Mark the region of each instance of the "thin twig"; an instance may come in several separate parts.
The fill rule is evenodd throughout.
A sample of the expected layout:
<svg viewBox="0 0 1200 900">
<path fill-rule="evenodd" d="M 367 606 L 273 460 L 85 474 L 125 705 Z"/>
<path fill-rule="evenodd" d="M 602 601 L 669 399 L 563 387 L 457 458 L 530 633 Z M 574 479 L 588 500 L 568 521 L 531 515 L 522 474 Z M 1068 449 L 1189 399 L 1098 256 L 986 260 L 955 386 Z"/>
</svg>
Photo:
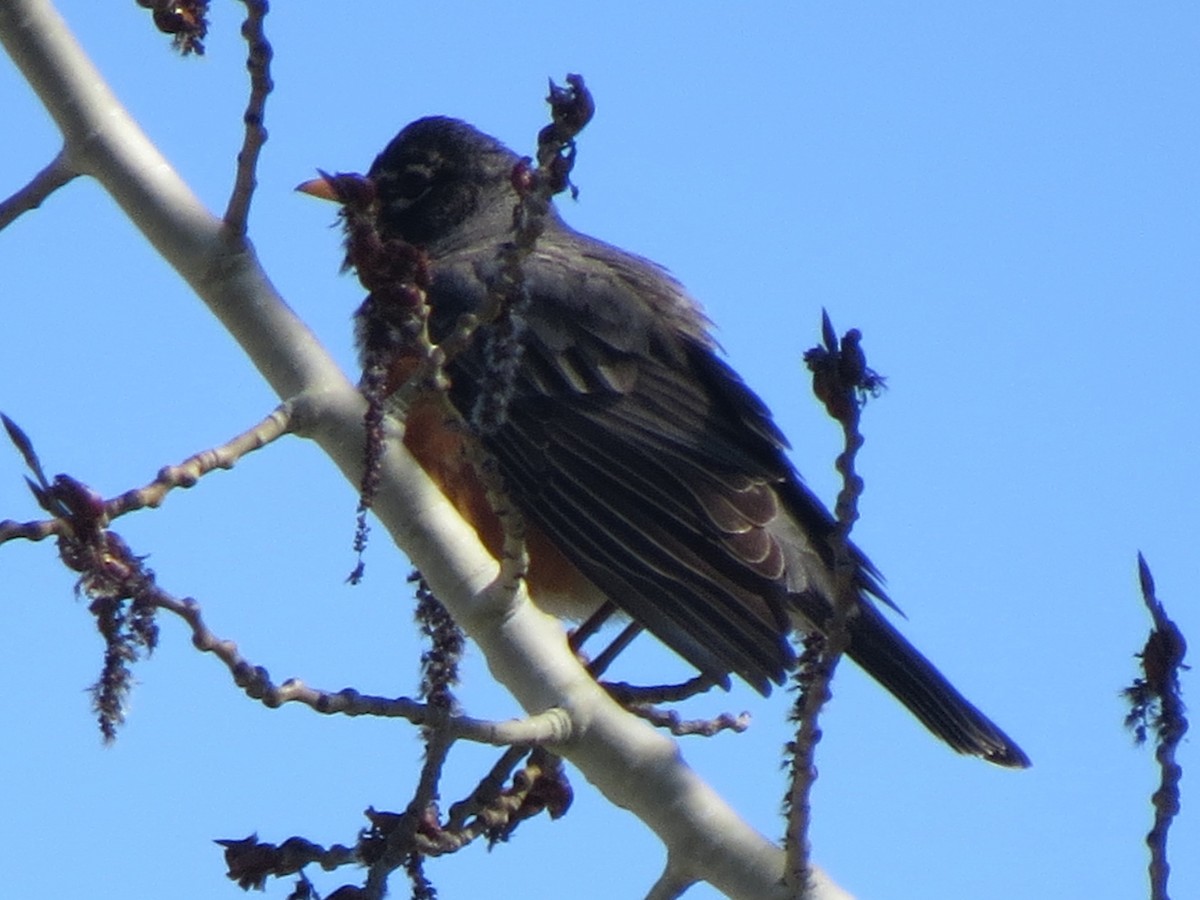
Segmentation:
<svg viewBox="0 0 1200 900">
<path fill-rule="evenodd" d="M 364 887 L 368 897 L 384 897 L 390 873 L 404 866 L 411 871 L 423 855 L 416 847 L 417 835 L 424 831 L 437 830 L 438 816 L 436 805 L 442 770 L 453 743 L 443 720 L 426 728 L 425 757 L 414 798 L 387 838 L 385 851 L 372 861 Z"/>
<path fill-rule="evenodd" d="M 835 508 L 835 526 L 828 539 L 833 556 L 832 615 L 821 631 L 806 636 L 796 676 L 800 691 L 792 715 L 798 723 L 797 735 L 789 748 L 791 755 L 791 786 L 787 800 L 788 819 L 785 843 L 787 858 L 785 879 L 796 897 L 804 897 L 809 889 L 812 875 L 808 837 L 811 819 L 811 789 L 816 780 L 815 751 L 820 738 L 819 717 L 822 707 L 831 697 L 830 685 L 839 660 L 850 643 L 846 622 L 860 600 L 856 565 L 848 538 L 858 515 L 858 502 L 864 486 L 854 467 L 857 453 L 864 443 L 859 426 L 862 405 L 867 395 L 879 392 L 884 380 L 867 367 L 858 329 L 851 329 L 839 340 L 827 313 L 822 314 L 822 344 L 805 353 L 805 360 L 813 374 L 813 392 L 843 429 L 843 449 L 835 463 L 843 482 Z"/>
<path fill-rule="evenodd" d="M 63 474 L 49 482 L 30 438 L 5 415 L 2 424 L 35 477 L 28 482 L 39 502 L 54 517 L 40 522 L 0 522 L 0 541 L 18 537 L 37 541 L 54 534 L 65 563 L 81 574 L 80 585 L 93 599 L 92 609 L 122 672 L 136 657 L 138 645 L 152 651 L 157 632 L 152 623 L 153 610 L 162 609 L 180 616 L 190 627 L 195 648 L 218 656 L 246 694 L 272 708 L 295 701 L 324 714 L 363 715 L 404 718 L 415 724 L 442 729 L 451 740 L 462 739 L 501 746 L 555 744 L 570 736 L 570 719 L 556 708 L 525 720 L 494 722 L 450 715 L 453 699 L 448 686 L 454 681 L 460 637 L 456 640 L 447 633 L 451 620 L 445 615 L 445 625 L 429 625 L 436 652 L 426 656 L 426 669 L 437 670 L 423 687 L 430 702 L 364 695 L 352 689 L 330 692 L 311 688 L 295 678 L 276 686 L 265 668 L 253 665 L 241 655 L 235 642 L 219 638 L 206 626 L 199 605 L 190 598 L 179 599 L 158 586 L 153 572 L 108 525 L 116 517 L 130 511 L 160 505 L 172 487 L 191 487 L 209 470 L 231 467 L 237 459 L 284 434 L 295 421 L 293 404 L 285 403 L 260 423 L 223 446 L 194 455 L 179 466 L 165 467 L 151 484 L 106 502 L 82 483 Z M 127 687 L 110 689 L 113 722 L 120 723 L 120 699 Z M 112 674 L 101 680 L 114 681 Z"/>
<path fill-rule="evenodd" d="M 292 837 L 278 845 L 260 842 L 254 834 L 242 839 L 221 839 L 214 842 L 225 848 L 225 859 L 228 870 L 227 876 L 245 890 L 253 888 L 263 890 L 268 877 L 285 877 L 299 872 L 304 866 L 315 864 L 329 872 L 339 867 L 361 863 L 356 849 L 339 844 L 327 848 L 302 838 Z"/>
<path fill-rule="evenodd" d="M 477 441 L 469 441 L 465 444 L 467 455 L 485 491 L 486 498 L 501 527 L 503 539 L 499 562 L 501 566 L 497 582 L 510 597 L 518 591 L 527 572 L 529 561 L 525 542 L 526 526 L 524 516 L 510 499 L 496 461 Z"/>
<path fill-rule="evenodd" d="M 257 183 L 256 172 L 259 155 L 269 135 L 264 125 L 266 100 L 273 88 L 270 67 L 273 51 L 265 36 L 264 21 L 269 8 L 267 0 L 242 0 L 247 8 L 247 16 L 241 27 L 241 33 L 248 46 L 246 66 L 250 76 L 250 95 L 243 117 L 245 132 L 242 147 L 238 153 L 235 183 L 223 220 L 226 228 L 234 235 L 241 237 L 246 234 L 249 209 Z"/>
<path fill-rule="evenodd" d="M 290 431 L 295 423 L 293 414 L 295 407 L 291 401 L 282 404 L 261 422 L 222 445 L 198 452 L 177 465 L 163 467 L 150 483 L 103 502 L 98 512 L 99 521 L 104 525 L 127 513 L 160 506 L 171 491 L 177 488 L 190 489 L 204 476 L 217 469 L 230 469 L 244 456 L 264 447 Z M 61 517 L 25 522 L 6 520 L 0 521 L 0 544 L 15 539 L 37 541 L 69 532 L 68 523 Z M 49 485 L 28 440 L 12 421 L 3 417 L 9 436 L 22 452 L 27 464 L 35 473 L 43 489 Z M 29 485 L 37 492 L 38 484 L 30 480 Z"/>
<path fill-rule="evenodd" d="M 162 504 L 171 490 L 178 488 L 188 489 L 195 486 L 202 477 L 218 469 L 229 470 L 245 456 L 263 448 L 293 430 L 293 404 L 285 401 L 257 424 L 219 446 L 198 452 L 177 465 L 164 467 L 150 484 L 126 492 L 106 503 L 106 514 L 110 521 L 124 514 L 145 508 L 156 508 Z"/>
<path fill-rule="evenodd" d="M 632 713 L 648 721 L 657 727 L 663 728 L 674 736 L 696 736 L 711 737 L 723 731 L 743 732 L 749 727 L 751 718 L 749 713 L 743 712 L 737 715 L 723 713 L 713 718 L 685 720 L 675 711 L 662 710 L 654 706 L 644 705 L 634 705 L 625 707 Z"/>
<path fill-rule="evenodd" d="M 461 830 L 469 819 L 479 815 L 482 810 L 495 801 L 516 765 L 529 753 L 529 746 L 514 745 L 509 747 L 500 757 L 489 772 L 477 785 L 470 795 L 450 807 L 447 828 L 453 831 Z"/>
<path fill-rule="evenodd" d="M 0 521 L 0 545 L 10 540 L 21 539 L 37 542 L 52 536 L 56 537 L 62 534 L 64 526 L 60 519 L 50 519 L 21 522 L 7 519 Z"/>
<path fill-rule="evenodd" d="M 1138 743 L 1144 742 L 1148 731 L 1153 732 L 1156 743 L 1155 753 L 1160 769 L 1160 784 L 1151 798 L 1155 811 L 1154 825 L 1145 839 L 1150 852 L 1149 874 L 1152 900 L 1167 900 L 1170 869 L 1167 853 L 1167 843 L 1170 827 L 1180 809 L 1180 784 L 1183 770 L 1176 760 L 1177 749 L 1188 729 L 1179 680 L 1179 670 L 1188 668 L 1184 663 L 1187 646 L 1181 631 L 1168 616 L 1163 605 L 1157 598 L 1152 574 L 1143 556 L 1139 551 L 1138 567 L 1142 598 L 1155 624 L 1139 656 L 1144 674 L 1123 692 L 1131 706 L 1125 725 L 1133 729 Z"/>
<path fill-rule="evenodd" d="M 551 83 L 549 97 L 552 122 L 538 133 L 538 167 L 532 168 L 528 159 L 519 162 L 510 176 L 519 196 L 512 213 L 512 239 L 500 247 L 498 277 L 488 285 L 487 309 L 476 332 L 483 342 L 484 369 L 489 374 L 468 417 L 473 434 L 486 436 L 504 426 L 523 352 L 524 314 L 531 300 L 524 273 L 524 261 L 533 253 L 550 211 L 552 197 L 570 187 L 569 176 L 575 161 L 575 139 L 594 114 L 594 102 L 580 75 L 568 75 L 566 89 Z M 516 592 L 528 566 L 524 518 L 508 497 L 496 463 L 478 442 L 471 442 L 468 452 L 502 528 L 501 582 Z"/>
<path fill-rule="evenodd" d="M 52 193 L 77 177 L 79 173 L 70 166 L 64 149 L 45 167 L 35 175 L 31 181 L 12 195 L 0 202 L 0 230 L 2 230 L 21 215 L 39 207 Z"/>
<path fill-rule="evenodd" d="M 362 693 L 352 688 L 331 692 L 310 687 L 301 680 L 293 678 L 276 685 L 264 667 L 254 665 L 242 656 L 235 642 L 219 638 L 207 627 L 198 604 L 191 598 L 178 599 L 155 586 L 150 601 L 156 607 L 174 613 L 184 620 L 192 631 L 192 643 L 199 651 L 212 653 L 224 663 L 238 685 L 252 698 L 273 709 L 288 703 L 299 703 L 325 715 L 368 716 L 403 719 L 420 726 L 443 724 L 450 737 L 495 746 L 519 746 L 552 745 L 566 740 L 570 733 L 570 721 L 562 711 L 553 709 L 531 717 L 501 721 L 485 720 L 461 715 L 447 716 L 441 708 L 404 697 L 391 698 Z"/>
</svg>

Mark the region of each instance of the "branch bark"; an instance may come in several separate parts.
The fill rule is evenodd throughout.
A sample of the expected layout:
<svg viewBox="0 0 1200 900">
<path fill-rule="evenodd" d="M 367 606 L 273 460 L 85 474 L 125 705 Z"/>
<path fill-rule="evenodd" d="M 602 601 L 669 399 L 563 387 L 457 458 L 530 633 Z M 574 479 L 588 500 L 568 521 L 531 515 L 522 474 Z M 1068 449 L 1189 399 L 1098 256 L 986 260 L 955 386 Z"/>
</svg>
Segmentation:
<svg viewBox="0 0 1200 900">
<path fill-rule="evenodd" d="M 569 715 L 573 735 L 555 750 L 572 762 L 610 801 L 631 811 L 651 827 L 667 846 L 672 885 L 705 880 L 732 897 L 785 898 L 783 851 L 754 830 L 683 761 L 676 743 L 615 704 L 584 670 L 569 649 L 559 623 L 534 608 L 522 589 L 514 598 L 498 581 L 499 567 L 466 524 L 397 441 L 386 452 L 374 512 L 484 654 L 493 673 L 532 715 L 557 706 Z M 312 334 L 277 294 L 247 239 L 231 231 L 199 201 L 120 104 L 48 0 L 6 0 L 0 6 L 0 40 L 56 122 L 65 140 L 64 159 L 68 170 L 95 178 L 229 331 L 281 399 L 296 401 L 300 434 L 315 440 L 356 486 L 361 476 L 364 400 Z M 819 873 L 811 897 L 836 898 L 848 896 Z"/>
</svg>

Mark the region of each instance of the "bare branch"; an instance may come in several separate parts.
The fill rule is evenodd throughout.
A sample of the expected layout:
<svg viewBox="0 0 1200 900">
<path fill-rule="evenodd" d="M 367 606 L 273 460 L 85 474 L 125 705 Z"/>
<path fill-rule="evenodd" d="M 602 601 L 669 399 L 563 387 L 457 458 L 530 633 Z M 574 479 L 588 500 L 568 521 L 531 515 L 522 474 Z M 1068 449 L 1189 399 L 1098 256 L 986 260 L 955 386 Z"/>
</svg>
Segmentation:
<svg viewBox="0 0 1200 900">
<path fill-rule="evenodd" d="M 670 859 L 668 859 L 667 867 L 646 896 L 646 900 L 675 900 L 680 897 L 695 883 L 694 879 L 685 878 L 673 870 Z"/>
<path fill-rule="evenodd" d="M 476 787 L 469 796 L 451 806 L 447 826 L 448 830 L 461 830 L 468 820 L 479 815 L 499 794 L 515 767 L 528 753 L 528 749 L 520 746 L 510 746 Z"/>
<path fill-rule="evenodd" d="M 525 542 L 526 526 L 524 517 L 509 497 L 495 461 L 477 442 L 471 441 L 466 444 L 467 453 L 484 488 L 488 504 L 501 525 L 503 537 L 500 564 L 499 583 L 515 595 L 526 575 L 529 561 Z"/>
<path fill-rule="evenodd" d="M 565 641 L 560 623 L 534 608 L 523 589 L 514 595 L 496 580 L 501 571 L 477 537 L 401 445 L 393 445 L 382 459 L 375 513 L 484 654 L 493 674 L 527 710 L 536 713 L 556 707 L 576 726 L 564 755 L 612 802 L 636 814 L 660 837 L 691 879 L 708 881 L 733 898 L 782 898 L 783 852 L 752 829 L 681 759 L 676 743 L 620 709 L 586 673 Z M 0 5 L 0 39 L 63 133 L 73 167 L 98 179 L 168 263 L 175 267 L 227 328 L 282 399 L 306 392 L 316 413 L 300 432 L 316 440 L 354 485 L 361 478 L 364 400 L 277 295 L 245 242 L 234 237 L 199 202 L 124 110 L 46 0 L 8 0 Z"/>
<path fill-rule="evenodd" d="M 168 493 L 174 488 L 192 488 L 203 476 L 216 469 L 230 469 L 246 454 L 262 448 L 292 430 L 296 411 L 302 404 L 295 400 L 284 403 L 260 423 L 221 446 L 197 453 L 177 465 L 162 468 L 153 482 L 137 489 L 132 489 L 113 499 L 104 502 L 100 517 L 104 525 L 125 514 L 149 507 L 156 508 L 163 503 Z M 0 543 L 19 538 L 34 541 L 65 533 L 66 525 L 59 517 L 53 519 L 20 523 L 9 520 L 0 521 Z M 29 483 L 37 494 L 49 487 L 29 438 L 6 416 L 2 416 L 4 425 L 41 485 Z M 52 513 L 58 516 L 61 510 L 52 509 Z"/>
<path fill-rule="evenodd" d="M 865 397 L 882 389 L 883 379 L 867 367 L 858 329 L 850 329 L 839 341 L 827 312 L 822 313 L 823 344 L 806 352 L 805 361 L 813 374 L 813 393 L 823 402 L 829 415 L 843 427 L 843 448 L 835 463 L 843 481 L 835 509 L 835 528 L 829 539 L 834 558 L 833 611 L 822 632 L 814 631 L 806 636 L 795 679 L 800 689 L 791 717 L 800 725 L 791 747 L 791 788 L 787 799 L 788 823 L 786 834 L 787 861 L 786 878 L 795 897 L 806 896 L 812 882 L 808 834 L 811 820 L 810 793 L 816 779 L 815 750 L 821 735 L 818 715 L 831 696 L 830 685 L 840 659 L 850 643 L 846 623 L 859 601 L 859 588 L 855 581 L 857 568 L 850 549 L 849 536 L 858 515 L 858 502 L 864 486 L 855 469 L 856 456 L 864 441 L 858 425 Z"/>
<path fill-rule="evenodd" d="M 238 154 L 235 184 L 223 220 L 234 235 L 245 236 L 250 203 L 257 183 L 256 173 L 259 154 L 268 137 L 268 132 L 264 126 L 266 100 L 273 88 L 270 67 L 273 51 L 265 36 L 264 22 L 268 9 L 267 0 L 243 0 L 247 8 L 247 17 L 240 30 L 248 45 L 247 68 L 250 74 L 250 95 L 243 119 L 245 130 L 243 145 Z"/>
<path fill-rule="evenodd" d="M 130 490 L 108 502 L 105 507 L 108 519 L 113 520 L 127 513 L 149 507 L 156 508 L 162 504 L 170 491 L 176 488 L 190 489 L 204 476 L 217 469 L 229 470 L 245 455 L 263 448 L 291 431 L 293 403 L 285 402 L 259 423 L 221 446 L 198 452 L 177 465 L 162 468 L 154 480 L 141 488 Z"/>
<path fill-rule="evenodd" d="M 62 523 L 57 519 L 39 520 L 22 522 L 6 519 L 0 521 L 0 544 L 16 539 L 22 539 L 36 542 L 52 536 L 59 536 L 62 532 Z"/>
<path fill-rule="evenodd" d="M 436 828 L 438 815 L 436 805 L 442 769 L 453 742 L 444 728 L 434 727 L 426 730 L 425 759 L 415 794 L 406 811 L 397 821 L 383 842 L 384 849 L 371 862 L 364 888 L 368 897 L 384 897 L 387 892 L 387 883 L 391 873 L 402 866 L 424 883 L 424 876 L 420 869 L 421 854 L 415 846 L 418 833 L 430 826 Z"/>
<path fill-rule="evenodd" d="M 63 134 L 67 161 L 72 170 L 96 178 L 165 260 L 177 270 L 235 338 L 281 398 L 293 397 L 306 389 L 319 392 L 354 391 L 332 359 L 277 294 L 246 243 L 226 230 L 222 222 L 208 211 L 152 143 L 113 94 L 54 8 L 45 0 L 13 0 L 0 4 L 0 40 Z"/>
<path fill-rule="evenodd" d="M 64 151 L 60 153 L 26 185 L 11 196 L 0 202 L 0 231 L 24 213 L 38 208 L 45 199 L 56 190 L 73 180 L 79 173 L 71 168 Z"/>
<path fill-rule="evenodd" d="M 752 717 L 746 712 L 736 715 L 724 713 L 709 719 L 684 720 L 676 711 L 665 711 L 652 706 L 642 705 L 635 705 L 628 707 L 631 712 L 676 736 L 696 735 L 710 737 L 727 730 L 739 733 L 744 732 L 749 726 Z"/>
<path fill-rule="evenodd" d="M 523 268 L 524 261 L 533 251 L 544 229 L 552 198 L 570 186 L 569 177 L 576 158 L 575 139 L 592 117 L 595 104 L 580 75 L 568 75 L 566 89 L 551 83 L 547 101 L 551 107 L 552 123 L 541 130 L 538 137 L 537 168 L 526 157 L 514 167 L 510 178 L 519 198 L 512 215 L 513 240 L 503 245 L 499 257 L 500 271 L 494 282 L 488 285 L 488 304 L 481 320 L 485 366 L 489 374 L 488 382 L 477 398 L 469 418 L 474 432 L 486 435 L 501 427 L 507 419 L 507 410 L 522 352 L 521 335 L 525 327 L 524 315 L 530 301 Z"/>
<path fill-rule="evenodd" d="M 1160 784 L 1151 798 L 1155 811 L 1155 823 L 1145 839 L 1151 854 L 1149 869 L 1152 900 L 1167 900 L 1170 869 L 1167 853 L 1167 842 L 1171 826 L 1180 809 L 1180 784 L 1183 770 L 1176 760 L 1177 749 L 1188 729 L 1179 680 L 1179 670 L 1188 668 L 1184 663 L 1187 645 L 1181 631 L 1169 617 L 1156 595 L 1154 579 L 1143 555 L 1138 553 L 1139 580 L 1144 603 L 1151 615 L 1154 624 L 1140 657 L 1144 675 L 1123 692 L 1131 707 L 1125 726 L 1132 728 L 1139 744 L 1146 739 L 1147 731 L 1153 731 L 1156 741 L 1156 756 L 1160 769 Z"/>
<path fill-rule="evenodd" d="M 328 871 L 347 865 L 356 865 L 361 862 L 355 850 L 340 844 L 326 848 L 301 838 L 293 837 L 277 846 L 260 842 L 255 834 L 243 839 L 222 839 L 214 842 L 225 848 L 225 859 L 228 870 L 227 876 L 245 890 L 253 888 L 263 889 L 269 876 L 282 877 L 300 872 L 307 865 L 316 864 Z"/>
<path fill-rule="evenodd" d="M 198 604 L 191 598 L 177 598 L 155 585 L 146 600 L 157 608 L 174 613 L 186 622 L 192 632 L 192 642 L 196 649 L 216 655 L 230 672 L 235 682 L 249 696 L 270 708 L 277 708 L 287 703 L 299 703 L 325 715 L 368 716 L 402 718 L 414 725 L 439 727 L 452 740 L 462 739 L 497 746 L 561 744 L 571 736 L 571 722 L 561 710 L 551 709 L 537 716 L 500 722 L 461 716 L 449 716 L 439 707 L 402 697 L 389 698 L 361 693 L 350 688 L 332 692 L 311 688 L 299 679 L 289 679 L 276 686 L 265 667 L 255 665 L 242 656 L 235 642 L 218 637 L 208 628 Z"/>
</svg>

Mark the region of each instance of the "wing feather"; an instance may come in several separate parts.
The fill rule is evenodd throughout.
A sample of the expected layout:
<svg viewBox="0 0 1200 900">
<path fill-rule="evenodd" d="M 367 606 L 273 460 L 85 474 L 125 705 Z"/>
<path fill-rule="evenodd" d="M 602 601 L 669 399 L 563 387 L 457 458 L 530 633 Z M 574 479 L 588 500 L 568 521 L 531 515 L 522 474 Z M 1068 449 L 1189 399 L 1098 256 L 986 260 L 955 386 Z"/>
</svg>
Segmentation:
<svg viewBox="0 0 1200 900">
<path fill-rule="evenodd" d="M 633 263 L 623 269 L 599 268 L 588 277 L 586 306 L 561 270 L 570 258 L 535 253 L 526 265 L 526 279 L 532 298 L 523 327 L 522 357 L 503 426 L 482 439 L 497 461 L 512 500 L 606 596 L 701 670 L 721 680 L 732 671 L 761 690 L 782 679 L 791 662 L 784 554 L 768 527 L 782 511 L 773 486 L 791 475 L 779 438 L 757 398 L 743 389 L 742 409 L 712 387 L 714 362 L 718 378 L 737 378 L 717 361 L 698 314 L 682 292 L 667 294 L 632 281 L 643 270 Z M 451 399 L 460 410 L 469 411 L 488 378 L 478 343 L 451 364 Z M 445 294 L 434 293 L 434 310 L 445 318 L 463 312 L 463 299 L 482 263 L 455 270 L 452 260 L 439 268 Z M 440 296 L 455 296 L 459 309 L 438 308 Z"/>
</svg>

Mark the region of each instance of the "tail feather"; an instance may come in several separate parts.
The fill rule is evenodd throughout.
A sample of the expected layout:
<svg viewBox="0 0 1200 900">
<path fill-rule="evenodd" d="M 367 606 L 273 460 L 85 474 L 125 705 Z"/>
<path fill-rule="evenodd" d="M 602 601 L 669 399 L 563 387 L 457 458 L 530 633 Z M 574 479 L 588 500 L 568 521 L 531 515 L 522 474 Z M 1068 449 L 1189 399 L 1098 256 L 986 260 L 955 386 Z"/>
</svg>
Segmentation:
<svg viewBox="0 0 1200 900">
<path fill-rule="evenodd" d="M 847 655 L 892 694 L 933 733 L 958 752 L 977 756 L 998 765 L 1022 769 L 1030 765 L 1030 759 L 1009 736 L 965 698 L 928 659 L 888 622 L 874 605 L 864 599 L 858 611 L 849 621 L 850 640 Z M 801 600 L 799 604 L 806 618 L 820 628 L 829 618 L 828 607 Z"/>
</svg>

